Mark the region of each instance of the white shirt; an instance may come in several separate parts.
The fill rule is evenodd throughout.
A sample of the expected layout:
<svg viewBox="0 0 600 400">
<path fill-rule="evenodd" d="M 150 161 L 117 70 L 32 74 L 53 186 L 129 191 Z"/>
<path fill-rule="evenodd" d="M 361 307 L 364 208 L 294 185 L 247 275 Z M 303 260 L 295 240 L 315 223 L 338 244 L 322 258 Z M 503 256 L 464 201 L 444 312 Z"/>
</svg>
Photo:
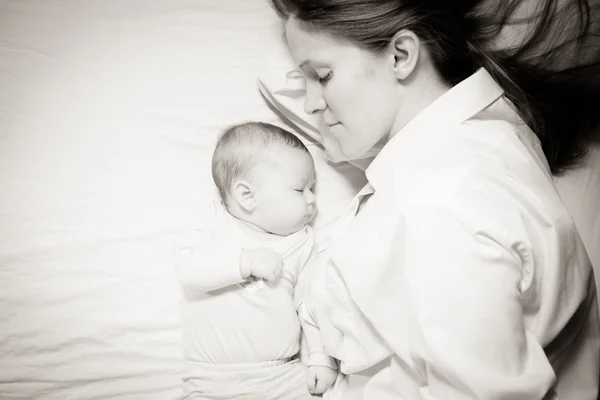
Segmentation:
<svg viewBox="0 0 600 400">
<path fill-rule="evenodd" d="M 365 357 L 351 360 L 353 370 L 369 367 L 380 359 L 383 349 L 374 345 L 380 336 L 392 360 L 367 384 L 362 397 L 367 400 L 404 399 L 530 399 L 590 400 L 598 397 L 600 339 L 596 293 L 591 265 L 577 231 L 554 186 L 539 140 L 520 119 L 500 88 L 485 70 L 480 70 L 434 102 L 389 141 L 366 171 L 369 183 L 360 196 L 374 192 L 365 207 L 355 216 L 358 199 L 354 203 L 324 262 L 325 275 L 338 277 L 338 286 L 316 282 L 311 305 L 320 326 L 328 354 L 343 358 L 349 346 L 364 338 L 365 346 L 354 353 Z M 325 299 L 324 290 L 335 294 Z M 359 310 L 347 306 L 355 302 Z"/>
<path fill-rule="evenodd" d="M 297 310 L 302 307 L 304 285 L 316 252 L 312 231 L 309 226 L 293 234 L 265 241 L 249 235 L 240 228 L 239 223 L 221 205 L 215 203 L 206 210 L 202 230 L 182 237 L 175 246 L 176 271 L 179 282 L 186 288 L 182 306 L 183 347 L 186 359 L 190 362 L 212 364 L 233 364 L 256 363 L 290 358 L 298 353 L 301 333 Z M 245 284 L 240 273 L 240 258 L 242 249 L 265 247 L 281 254 L 285 262 L 280 277 L 272 283 L 248 280 Z M 309 365 L 331 365 L 331 360 L 324 353 L 319 340 L 315 347 L 309 347 Z"/>
</svg>

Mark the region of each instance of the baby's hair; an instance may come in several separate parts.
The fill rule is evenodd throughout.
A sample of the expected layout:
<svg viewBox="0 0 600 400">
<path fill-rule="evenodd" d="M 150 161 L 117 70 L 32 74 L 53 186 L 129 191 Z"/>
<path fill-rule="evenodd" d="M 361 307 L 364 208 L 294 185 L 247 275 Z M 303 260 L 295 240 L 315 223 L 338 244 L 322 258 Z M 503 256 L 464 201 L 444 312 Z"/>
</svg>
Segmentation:
<svg viewBox="0 0 600 400">
<path fill-rule="evenodd" d="M 212 175 L 222 200 L 226 201 L 232 185 L 237 180 L 244 177 L 261 157 L 264 150 L 274 145 L 281 145 L 302 150 L 309 153 L 308 149 L 297 136 L 277 126 L 262 122 L 247 122 L 231 126 L 224 130 L 218 139 L 212 158 Z"/>
</svg>

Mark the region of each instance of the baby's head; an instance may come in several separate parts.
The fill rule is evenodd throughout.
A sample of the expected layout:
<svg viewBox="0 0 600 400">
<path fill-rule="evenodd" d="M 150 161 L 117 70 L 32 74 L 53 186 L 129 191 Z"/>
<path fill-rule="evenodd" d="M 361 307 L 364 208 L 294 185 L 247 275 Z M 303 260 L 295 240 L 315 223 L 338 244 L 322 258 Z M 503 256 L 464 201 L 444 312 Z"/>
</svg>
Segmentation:
<svg viewBox="0 0 600 400">
<path fill-rule="evenodd" d="M 293 134 L 274 125 L 258 122 L 249 122 L 233 126 L 224 131 L 217 143 L 212 160 L 212 175 L 222 199 L 230 213 L 236 217 L 252 224 L 267 232 L 280 235 L 288 235 L 301 229 L 314 217 L 316 210 L 315 196 L 312 190 L 315 179 L 314 161 L 306 146 Z"/>
</svg>

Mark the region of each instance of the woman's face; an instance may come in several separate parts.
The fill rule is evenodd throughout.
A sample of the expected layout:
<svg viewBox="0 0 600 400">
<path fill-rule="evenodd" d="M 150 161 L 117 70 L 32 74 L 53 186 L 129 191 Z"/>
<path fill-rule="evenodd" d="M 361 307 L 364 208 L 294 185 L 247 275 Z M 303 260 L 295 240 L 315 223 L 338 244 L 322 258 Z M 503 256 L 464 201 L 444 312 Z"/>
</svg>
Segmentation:
<svg viewBox="0 0 600 400">
<path fill-rule="evenodd" d="M 385 143 L 394 132 L 399 110 L 399 97 L 398 82 L 393 72 L 394 56 L 390 54 L 375 55 L 356 46 L 320 33 L 310 32 L 297 20 L 290 18 L 286 24 L 286 35 L 293 58 L 304 74 L 306 81 L 305 111 L 309 114 L 318 113 L 323 124 L 320 128 L 325 149 L 329 158 L 335 161 L 348 160 L 364 158 L 375 145 Z"/>
</svg>

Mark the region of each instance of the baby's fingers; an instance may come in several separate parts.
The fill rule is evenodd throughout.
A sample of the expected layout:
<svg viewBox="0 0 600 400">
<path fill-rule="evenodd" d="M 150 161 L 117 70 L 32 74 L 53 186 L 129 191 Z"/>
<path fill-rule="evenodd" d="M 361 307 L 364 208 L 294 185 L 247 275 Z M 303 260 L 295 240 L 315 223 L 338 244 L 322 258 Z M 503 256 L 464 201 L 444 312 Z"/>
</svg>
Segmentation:
<svg viewBox="0 0 600 400">
<path fill-rule="evenodd" d="M 277 263 L 275 265 L 272 271 L 273 277 L 273 279 L 275 279 L 280 276 L 281 273 L 283 268 L 283 263 L 280 258 Z"/>
<path fill-rule="evenodd" d="M 308 389 L 311 394 L 315 394 L 315 392 L 317 385 L 317 379 L 316 374 L 312 373 L 309 368 L 308 375 L 307 383 L 308 385 Z"/>
<path fill-rule="evenodd" d="M 270 271 L 265 273 L 264 280 L 268 281 L 266 282 L 271 282 L 275 280 L 277 276 L 277 275 L 274 271 Z"/>
<path fill-rule="evenodd" d="M 317 382 L 314 394 L 323 394 L 327 388 L 327 383 L 321 380 L 317 380 Z"/>
</svg>

